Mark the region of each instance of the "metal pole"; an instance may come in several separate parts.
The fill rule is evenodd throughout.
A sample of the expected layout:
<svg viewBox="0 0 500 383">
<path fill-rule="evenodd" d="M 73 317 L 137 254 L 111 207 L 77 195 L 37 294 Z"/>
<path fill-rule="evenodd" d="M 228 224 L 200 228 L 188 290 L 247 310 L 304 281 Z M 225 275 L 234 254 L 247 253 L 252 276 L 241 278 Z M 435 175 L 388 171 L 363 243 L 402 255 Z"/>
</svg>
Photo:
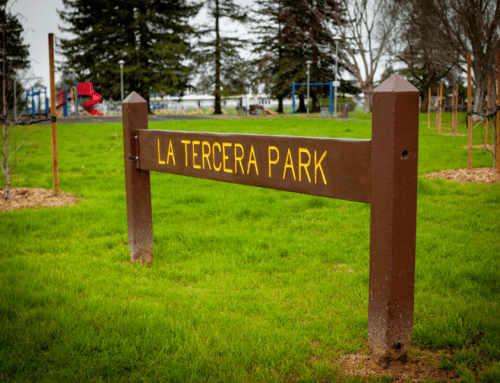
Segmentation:
<svg viewBox="0 0 500 383">
<path fill-rule="evenodd" d="M 333 114 L 333 95 L 333 82 L 330 82 L 329 87 L 330 87 L 329 102 L 330 112 L 330 116 L 334 115 Z"/>
<path fill-rule="evenodd" d="M 307 78 L 307 114 L 309 114 L 309 110 L 310 92 L 310 70 L 309 65 L 308 63 Z"/>
<path fill-rule="evenodd" d="M 309 114 L 309 110 L 310 94 L 310 66 L 312 62 L 309 60 L 306 62 L 307 66 L 307 114 Z"/>
<path fill-rule="evenodd" d="M 123 103 L 124 98 L 124 94 L 123 77 L 123 70 L 124 62 L 125 61 L 121 60 L 118 62 L 120 66 L 120 71 L 121 89 L 121 100 Z"/>
<path fill-rule="evenodd" d="M 338 117 L 337 116 L 337 91 L 338 71 L 338 57 L 339 41 L 337 40 L 335 40 L 336 46 L 336 54 L 335 73 L 335 78 L 334 97 L 334 118 Z"/>
<path fill-rule="evenodd" d="M 121 100 L 123 103 L 124 95 L 123 78 L 123 65 L 124 64 L 120 65 L 121 69 Z"/>
</svg>

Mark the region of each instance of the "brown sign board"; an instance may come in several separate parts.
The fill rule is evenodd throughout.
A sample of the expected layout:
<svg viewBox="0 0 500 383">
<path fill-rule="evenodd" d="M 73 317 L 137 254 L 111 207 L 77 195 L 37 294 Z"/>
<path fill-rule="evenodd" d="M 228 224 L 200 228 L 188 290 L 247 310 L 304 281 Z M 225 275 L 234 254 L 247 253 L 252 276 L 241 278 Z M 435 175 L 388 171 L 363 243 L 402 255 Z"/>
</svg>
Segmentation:
<svg viewBox="0 0 500 383">
<path fill-rule="evenodd" d="M 135 166 L 140 169 L 256 186 L 334 198 L 363 202 L 370 202 L 370 140 L 356 140 L 236 134 L 198 133 L 157 130 L 138 130 L 138 159 Z"/>
<path fill-rule="evenodd" d="M 259 135 L 180 132 L 148 129 L 147 102 L 134 91 L 123 102 L 124 151 L 128 228 L 131 262 L 151 263 L 153 259 L 153 231 L 150 183 L 150 171 L 155 171 L 270 188 L 348 200 L 370 203 L 370 270 L 368 316 L 368 341 L 373 357 L 381 363 L 405 359 L 408 353 L 413 326 L 417 195 L 419 104 L 419 91 L 399 75 L 394 75 L 376 88 L 373 93 L 372 140 L 357 140 Z"/>
</svg>

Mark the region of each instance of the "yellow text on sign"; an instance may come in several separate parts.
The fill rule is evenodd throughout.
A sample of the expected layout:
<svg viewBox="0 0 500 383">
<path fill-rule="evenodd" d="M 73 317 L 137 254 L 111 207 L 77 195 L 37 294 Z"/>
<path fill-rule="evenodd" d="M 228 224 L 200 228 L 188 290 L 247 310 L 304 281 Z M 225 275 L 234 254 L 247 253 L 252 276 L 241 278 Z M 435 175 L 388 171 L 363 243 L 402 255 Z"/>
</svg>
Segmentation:
<svg viewBox="0 0 500 383">
<path fill-rule="evenodd" d="M 179 140 L 184 147 L 184 166 L 196 169 L 219 171 L 230 173 L 252 174 L 259 176 L 258 162 L 262 163 L 262 160 L 258 161 L 253 144 L 246 148 L 241 143 L 221 142 L 213 142 L 194 140 Z M 295 181 L 311 183 L 313 174 L 315 184 L 319 182 L 328 185 L 322 165 L 327 153 L 326 149 L 319 157 L 318 151 L 300 147 L 297 152 L 287 148 L 285 157 L 280 157 L 280 149 L 275 146 L 268 146 L 267 151 L 268 174 L 269 178 L 280 177 L 284 180 L 291 179 Z M 175 166 L 175 156 L 171 139 L 169 141 L 166 159 L 162 159 L 160 140 L 158 138 L 158 164 Z"/>
</svg>

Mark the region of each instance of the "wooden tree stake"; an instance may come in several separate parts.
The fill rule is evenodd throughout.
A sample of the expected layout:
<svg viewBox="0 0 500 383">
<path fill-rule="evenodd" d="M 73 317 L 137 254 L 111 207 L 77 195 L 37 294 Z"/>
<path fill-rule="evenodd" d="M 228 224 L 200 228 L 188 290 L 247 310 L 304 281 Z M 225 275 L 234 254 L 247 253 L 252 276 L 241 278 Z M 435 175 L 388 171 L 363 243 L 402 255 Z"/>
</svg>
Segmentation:
<svg viewBox="0 0 500 383">
<path fill-rule="evenodd" d="M 497 160 L 496 164 L 497 168 L 497 172 L 500 176 L 500 93 L 500 50 L 497 50 L 497 93 L 496 91 L 497 99 L 497 131 L 496 140 L 497 138 L 496 147 Z"/>
<path fill-rule="evenodd" d="M 455 115 L 455 131 L 454 129 L 455 134 L 458 133 L 458 102 L 459 86 L 460 85 L 456 84 L 456 107 L 454 111 Z"/>
<path fill-rule="evenodd" d="M 467 122 L 468 128 L 468 169 L 471 170 L 472 168 L 472 116 L 470 113 L 472 110 L 472 91 L 471 68 L 471 55 L 469 52 L 467 55 L 467 83 L 468 111 L 469 113 L 467 117 L 468 124 Z"/>
<path fill-rule="evenodd" d="M 439 124 L 438 128 L 439 130 L 439 134 L 441 134 L 442 117 L 443 109 L 443 82 L 441 82 L 440 85 L 440 101 L 439 106 L 440 104 L 439 111 Z"/>
<path fill-rule="evenodd" d="M 452 107 L 451 105 L 452 113 L 452 119 L 451 128 L 454 133 L 455 121 L 455 116 L 454 112 L 455 102 L 455 92 L 453 88 L 452 89 Z"/>
<path fill-rule="evenodd" d="M 429 86 L 428 93 L 428 127 L 430 130 L 430 125 L 431 117 L 430 113 L 431 109 L 431 100 L 432 92 L 431 94 L 431 89 Z"/>
<path fill-rule="evenodd" d="M 59 191 L 58 161 L 57 129 L 56 114 L 56 96 L 55 85 L 54 62 L 54 40 L 53 35 L 51 32 L 48 36 L 49 48 L 49 59 L 50 77 L 51 109 L 50 113 L 51 117 L 52 141 L 53 163 L 53 178 L 54 192 L 57 194 Z"/>
<path fill-rule="evenodd" d="M 487 107 L 487 114 L 491 113 L 490 112 L 490 108 L 491 90 L 491 76 L 488 76 L 488 88 L 487 92 L 488 96 Z M 489 145 L 489 118 L 487 118 L 486 121 L 486 145 Z"/>
</svg>

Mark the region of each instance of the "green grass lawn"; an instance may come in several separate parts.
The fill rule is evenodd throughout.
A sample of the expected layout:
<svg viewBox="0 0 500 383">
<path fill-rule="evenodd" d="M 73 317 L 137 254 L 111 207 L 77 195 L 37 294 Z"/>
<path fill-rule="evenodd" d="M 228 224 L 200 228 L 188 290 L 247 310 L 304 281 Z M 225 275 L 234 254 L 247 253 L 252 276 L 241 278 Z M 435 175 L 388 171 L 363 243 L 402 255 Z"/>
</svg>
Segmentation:
<svg viewBox="0 0 500 383">
<path fill-rule="evenodd" d="M 367 353 L 367 329 L 370 205 L 157 173 L 151 175 L 155 250 L 153 265 L 129 264 L 121 124 L 58 124 L 60 188 L 85 198 L 73 207 L 0 212 L 0 381 L 71 381 L 274 382 L 359 381 L 352 377 L 345 377 L 334 362 L 339 356 L 350 352 Z M 438 366 L 456 371 L 462 381 L 500 382 L 500 185 L 461 184 L 419 178 L 414 332 L 411 345 L 417 348 L 448 351 Z M 185 121 L 150 123 L 152 129 L 357 138 L 371 138 L 371 122 L 295 118 Z M 442 136 L 420 123 L 419 175 L 441 170 L 467 167 L 467 137 Z M 19 186 L 52 188 L 51 148 L 49 144 L 27 158 L 15 181 Z M 473 149 L 474 167 L 491 167 L 492 155 L 480 149 Z M 50 126 L 40 134 L 50 139 Z"/>
</svg>

